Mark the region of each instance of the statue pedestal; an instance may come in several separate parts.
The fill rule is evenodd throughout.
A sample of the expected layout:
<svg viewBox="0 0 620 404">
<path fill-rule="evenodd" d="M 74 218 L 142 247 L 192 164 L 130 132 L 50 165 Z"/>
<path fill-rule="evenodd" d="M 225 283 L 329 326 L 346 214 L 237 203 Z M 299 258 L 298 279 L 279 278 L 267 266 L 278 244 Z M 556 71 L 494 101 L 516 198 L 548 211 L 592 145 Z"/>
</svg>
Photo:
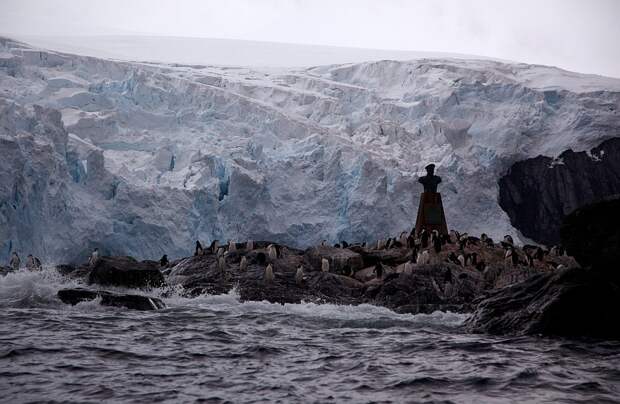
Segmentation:
<svg viewBox="0 0 620 404">
<path fill-rule="evenodd" d="M 448 234 L 448 230 L 440 193 L 432 192 L 423 192 L 420 197 L 420 201 L 415 228 L 415 235 L 418 236 L 422 229 L 426 229 L 429 232 L 436 230 L 441 234 Z"/>
</svg>

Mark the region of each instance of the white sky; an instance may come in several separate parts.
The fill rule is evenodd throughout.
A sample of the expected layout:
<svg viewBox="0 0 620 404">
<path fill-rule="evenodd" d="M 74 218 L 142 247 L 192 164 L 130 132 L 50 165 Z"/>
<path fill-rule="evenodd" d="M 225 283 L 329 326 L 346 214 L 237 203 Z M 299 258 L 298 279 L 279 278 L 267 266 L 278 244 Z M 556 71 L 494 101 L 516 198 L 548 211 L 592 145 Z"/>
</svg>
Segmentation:
<svg viewBox="0 0 620 404">
<path fill-rule="evenodd" d="M 241 39 L 295 43 L 471 54 L 524 62 L 558 66 L 569 70 L 620 77 L 620 0 L 321 0 L 46 0 L 0 0 L 0 32 L 4 34 L 49 36 L 58 35 L 138 34 Z"/>
</svg>

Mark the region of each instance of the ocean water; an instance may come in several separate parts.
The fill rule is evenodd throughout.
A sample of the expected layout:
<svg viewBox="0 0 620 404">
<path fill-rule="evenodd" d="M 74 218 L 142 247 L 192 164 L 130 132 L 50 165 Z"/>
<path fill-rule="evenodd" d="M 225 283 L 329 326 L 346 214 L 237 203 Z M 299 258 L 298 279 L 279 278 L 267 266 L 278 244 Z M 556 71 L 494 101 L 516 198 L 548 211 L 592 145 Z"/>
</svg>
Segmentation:
<svg viewBox="0 0 620 404">
<path fill-rule="evenodd" d="M 238 403 L 243 402 L 318 403 L 341 402 L 370 403 L 445 402 L 471 403 L 556 402 L 620 402 L 620 343 L 611 341 L 582 341 L 528 337 L 497 337 L 467 334 L 461 327 L 467 316 L 458 314 L 402 315 L 371 305 L 347 306 L 304 304 L 282 305 L 260 302 L 240 302 L 236 293 L 187 299 L 174 294 L 164 300 L 169 308 L 156 312 L 143 312 L 99 306 L 95 301 L 68 307 L 56 299 L 58 289 L 78 285 L 62 278 L 50 269 L 39 273 L 19 273 L 0 278 L 0 401 L 4 403 L 43 402 L 179 402 Z"/>
</svg>

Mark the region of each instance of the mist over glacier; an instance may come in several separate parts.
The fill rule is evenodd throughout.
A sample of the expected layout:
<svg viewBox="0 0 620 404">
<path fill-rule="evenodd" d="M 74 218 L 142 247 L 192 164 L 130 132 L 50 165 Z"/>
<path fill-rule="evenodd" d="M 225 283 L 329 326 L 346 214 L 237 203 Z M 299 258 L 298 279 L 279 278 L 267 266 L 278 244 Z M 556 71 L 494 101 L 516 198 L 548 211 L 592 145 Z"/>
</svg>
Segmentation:
<svg viewBox="0 0 620 404">
<path fill-rule="evenodd" d="M 444 182 L 440 185 L 449 227 L 476 234 L 485 232 L 493 237 L 517 233 L 498 204 L 498 178 L 517 160 L 542 154 L 554 156 L 567 149 L 586 150 L 619 133 L 620 80 L 568 72 L 556 68 L 486 60 L 448 59 L 389 60 L 302 68 L 255 68 L 126 62 L 40 50 L 8 39 L 0 39 L 0 259 L 4 260 L 12 250 L 58 262 L 82 259 L 95 245 L 108 253 L 154 259 L 166 253 L 172 257 L 189 254 L 194 241 L 266 239 L 303 247 L 325 240 L 370 241 L 407 231 L 414 225 L 421 185 L 416 182 L 425 165 L 434 161 Z"/>
</svg>

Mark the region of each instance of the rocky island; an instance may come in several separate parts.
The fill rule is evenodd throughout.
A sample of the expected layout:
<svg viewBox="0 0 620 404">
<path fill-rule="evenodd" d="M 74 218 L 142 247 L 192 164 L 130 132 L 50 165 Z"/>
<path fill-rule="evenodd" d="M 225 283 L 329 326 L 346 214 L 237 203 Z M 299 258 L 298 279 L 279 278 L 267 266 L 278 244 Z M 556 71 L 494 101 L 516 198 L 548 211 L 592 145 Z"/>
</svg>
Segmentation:
<svg viewBox="0 0 620 404">
<path fill-rule="evenodd" d="M 386 307 L 401 313 L 430 313 L 438 310 L 473 314 L 465 325 L 470 331 L 503 334 L 529 334 L 618 337 L 617 313 L 607 309 L 618 306 L 620 294 L 614 263 L 618 261 L 618 218 L 613 213 L 620 209 L 619 199 L 599 203 L 576 211 L 565 220 L 561 238 L 567 252 L 558 247 L 547 249 L 531 246 L 515 247 L 509 239 L 496 242 L 483 235 L 479 238 L 453 231 L 436 244 L 432 235 L 427 239 L 405 234 L 369 245 L 321 245 L 303 250 L 265 241 L 233 242 L 220 246 L 216 243 L 199 254 L 174 261 L 163 267 L 156 261 L 137 261 L 129 257 L 101 257 L 95 265 L 59 266 L 58 270 L 67 276 L 80 279 L 95 288 L 110 285 L 141 288 L 180 288 L 185 296 L 229 293 L 234 287 L 243 301 L 267 301 L 280 304 L 307 302 L 354 305 L 366 303 Z M 151 310 L 163 307 L 158 299 L 145 303 L 141 299 L 107 295 L 104 304 Z M 78 289 L 59 291 L 59 297 L 68 304 L 95 298 L 103 292 L 86 293 Z"/>
</svg>

